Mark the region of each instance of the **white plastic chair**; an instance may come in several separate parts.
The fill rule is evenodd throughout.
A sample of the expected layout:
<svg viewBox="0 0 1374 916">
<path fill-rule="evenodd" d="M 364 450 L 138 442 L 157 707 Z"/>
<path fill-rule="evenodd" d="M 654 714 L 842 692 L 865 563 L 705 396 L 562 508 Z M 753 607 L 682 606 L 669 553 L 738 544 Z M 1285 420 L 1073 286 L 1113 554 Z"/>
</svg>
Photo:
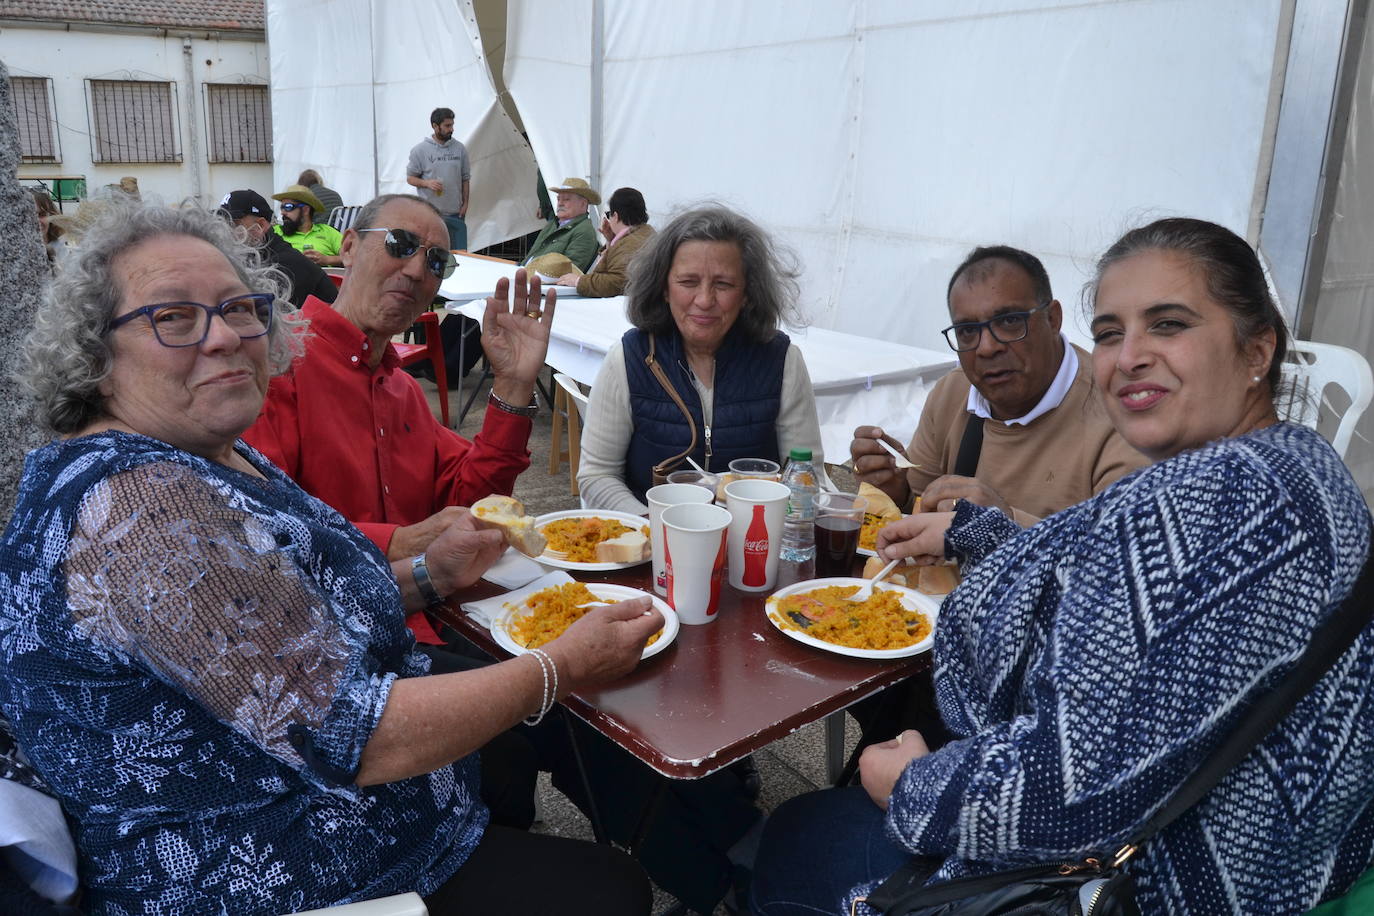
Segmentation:
<svg viewBox="0 0 1374 916">
<path fill-rule="evenodd" d="M 1340 418 L 1330 443 L 1343 459 L 1359 420 L 1374 398 L 1374 375 L 1367 360 L 1355 350 L 1336 345 L 1306 341 L 1293 341 L 1289 348 L 1289 360 L 1282 365 L 1283 376 L 1290 389 L 1286 397 L 1281 393 L 1279 408 L 1281 416 L 1315 430 L 1318 426 L 1323 406 L 1334 413 L 1337 409 L 1325 395 L 1328 385 L 1335 385 L 1343 390 L 1350 403 Z"/>
<path fill-rule="evenodd" d="M 577 476 L 580 453 L 580 432 L 581 422 L 585 417 L 589 396 L 583 393 L 579 384 L 571 377 L 562 373 L 555 373 L 554 380 L 557 386 L 553 408 L 553 419 L 549 474 L 557 474 L 562 462 L 566 458 L 570 467 L 571 492 L 578 496 Z M 566 416 L 567 440 L 565 448 L 561 442 L 563 421 Z"/>
</svg>

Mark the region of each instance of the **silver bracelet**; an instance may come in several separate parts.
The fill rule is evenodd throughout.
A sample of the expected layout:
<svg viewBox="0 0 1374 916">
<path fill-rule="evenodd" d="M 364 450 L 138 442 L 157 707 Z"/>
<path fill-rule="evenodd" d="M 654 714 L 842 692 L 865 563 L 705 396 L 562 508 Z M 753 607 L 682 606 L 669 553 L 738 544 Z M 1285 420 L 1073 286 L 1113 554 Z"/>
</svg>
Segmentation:
<svg viewBox="0 0 1374 916">
<path fill-rule="evenodd" d="M 527 406 L 521 407 L 510 404 L 499 397 L 494 391 L 490 391 L 488 400 L 489 405 L 508 413 L 527 418 L 532 418 L 538 414 L 538 399 L 532 392 L 531 403 Z"/>
<path fill-rule="evenodd" d="M 542 649 L 534 648 L 529 650 L 529 654 L 533 656 L 540 665 L 543 680 L 542 687 L 540 708 L 537 714 L 533 714 L 523 720 L 524 724 L 531 726 L 539 724 L 556 702 L 557 688 L 557 669 L 551 658 Z M 552 667 L 552 690 L 550 690 L 550 682 L 549 671 Z"/>
<path fill-rule="evenodd" d="M 425 556 L 423 553 L 412 558 L 411 563 L 414 580 L 417 588 L 421 596 L 429 606 L 442 604 L 444 599 L 435 588 L 428 570 Z"/>
</svg>

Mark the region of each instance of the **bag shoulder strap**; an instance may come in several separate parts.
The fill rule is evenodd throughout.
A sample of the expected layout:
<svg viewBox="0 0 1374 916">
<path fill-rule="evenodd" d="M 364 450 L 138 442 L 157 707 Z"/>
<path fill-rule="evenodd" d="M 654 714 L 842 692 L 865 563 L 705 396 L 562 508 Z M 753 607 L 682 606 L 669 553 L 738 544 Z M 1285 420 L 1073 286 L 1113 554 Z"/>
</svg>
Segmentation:
<svg viewBox="0 0 1374 916">
<path fill-rule="evenodd" d="M 1259 701 L 1225 741 L 1133 837 L 1118 856 L 1118 860 L 1175 820 L 1196 803 L 1251 752 L 1317 683 L 1356 640 L 1374 616 L 1374 554 L 1372 550 L 1351 592 L 1334 614 L 1314 631 L 1307 647 L 1290 673 L 1273 691 Z"/>
<path fill-rule="evenodd" d="M 962 435 L 954 467 L 952 473 L 957 476 L 970 477 L 975 477 L 981 451 L 984 418 L 976 415 L 970 415 Z"/>
<path fill-rule="evenodd" d="M 656 348 L 656 335 L 650 333 L 648 352 L 644 359 L 645 364 L 670 398 L 682 412 L 686 420 L 690 433 L 690 440 L 687 449 L 681 453 L 658 463 L 653 469 L 656 474 L 664 475 L 670 469 L 680 463 L 695 450 L 697 439 L 697 428 L 691 412 L 655 358 Z"/>
</svg>

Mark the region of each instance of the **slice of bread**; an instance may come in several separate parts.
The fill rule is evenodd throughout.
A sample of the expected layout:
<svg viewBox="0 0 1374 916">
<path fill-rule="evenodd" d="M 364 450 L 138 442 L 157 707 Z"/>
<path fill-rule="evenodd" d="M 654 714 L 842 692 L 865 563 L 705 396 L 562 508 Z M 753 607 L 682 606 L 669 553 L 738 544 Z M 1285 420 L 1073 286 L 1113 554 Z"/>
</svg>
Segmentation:
<svg viewBox="0 0 1374 916">
<path fill-rule="evenodd" d="M 649 558 L 650 546 L 648 539 L 639 531 L 630 531 L 597 544 L 596 549 L 597 562 L 610 563 L 634 563 Z"/>
<path fill-rule="evenodd" d="M 886 566 L 886 562 L 875 556 L 867 559 L 861 574 L 862 578 L 870 579 L 879 573 Z M 902 571 L 904 567 L 898 567 L 885 577 L 884 582 L 906 587 L 911 587 L 908 582 L 906 574 Z"/>
<path fill-rule="evenodd" d="M 867 513 L 889 521 L 900 520 L 902 513 L 893 500 L 885 492 L 867 483 L 861 483 L 858 490 L 858 495 L 868 500 Z"/>
<path fill-rule="evenodd" d="M 502 532 L 508 544 L 527 556 L 537 557 L 543 553 L 547 543 L 544 535 L 535 528 L 535 520 L 526 514 L 523 506 L 518 500 L 508 496 L 488 496 L 474 503 L 470 510 L 479 527 L 491 528 Z"/>
<path fill-rule="evenodd" d="M 917 590 L 927 594 L 936 595 L 944 595 L 954 590 L 959 583 L 959 576 L 958 567 L 951 565 L 935 565 L 919 567 L 916 585 Z"/>
</svg>

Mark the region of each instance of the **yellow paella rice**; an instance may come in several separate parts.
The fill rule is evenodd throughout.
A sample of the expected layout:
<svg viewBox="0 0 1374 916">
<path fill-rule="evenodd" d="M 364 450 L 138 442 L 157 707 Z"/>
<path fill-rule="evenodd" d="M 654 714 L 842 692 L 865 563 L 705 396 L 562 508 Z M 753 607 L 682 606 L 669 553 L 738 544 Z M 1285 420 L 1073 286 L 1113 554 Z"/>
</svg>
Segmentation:
<svg viewBox="0 0 1374 916">
<path fill-rule="evenodd" d="M 636 529 L 634 529 L 616 520 L 596 517 L 574 517 L 555 520 L 543 526 L 540 530 L 547 540 L 546 550 L 558 551 L 566 554 L 566 559 L 573 562 L 596 562 L 596 545 Z M 638 529 L 647 538 L 650 532 L 646 524 Z"/>
<path fill-rule="evenodd" d="M 584 583 L 572 582 L 543 589 L 527 597 L 522 606 L 508 603 L 504 606 L 513 611 L 508 629 L 515 642 L 526 648 L 539 648 L 558 637 L 575 621 L 585 614 L 591 608 L 581 606 L 601 599 L 592 593 Z M 661 629 L 647 641 L 646 646 L 655 643 L 661 634 Z M 527 613 L 521 611 L 525 608 L 529 609 Z"/>
<path fill-rule="evenodd" d="M 893 516 L 871 513 L 865 513 L 858 541 L 858 547 L 870 550 L 876 550 L 876 542 L 879 531 L 892 522 L 904 517 L 900 515 Z M 915 497 L 912 513 L 920 512 L 920 497 Z"/>
<path fill-rule="evenodd" d="M 849 648 L 872 650 L 888 650 L 910 647 L 931 633 L 931 624 L 923 614 L 902 605 L 899 592 L 877 588 L 865 602 L 857 603 L 846 600 L 860 588 L 855 586 L 826 586 L 806 592 L 789 595 L 777 601 L 773 619 L 785 628 L 799 631 L 818 639 Z"/>
</svg>

